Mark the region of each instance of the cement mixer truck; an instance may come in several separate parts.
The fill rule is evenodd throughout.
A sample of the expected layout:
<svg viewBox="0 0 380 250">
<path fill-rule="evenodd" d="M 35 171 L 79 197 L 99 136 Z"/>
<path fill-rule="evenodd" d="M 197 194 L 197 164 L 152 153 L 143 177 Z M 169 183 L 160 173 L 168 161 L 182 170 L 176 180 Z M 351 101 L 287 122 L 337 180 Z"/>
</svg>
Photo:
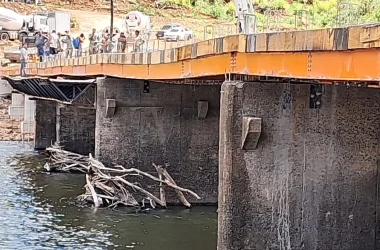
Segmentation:
<svg viewBox="0 0 380 250">
<path fill-rule="evenodd" d="M 127 40 L 128 42 L 133 41 L 135 40 L 131 38 L 134 37 L 135 33 L 136 30 L 140 32 L 140 34 L 144 41 L 144 43 L 142 46 L 143 51 L 148 49 L 148 42 L 150 38 L 151 30 L 151 24 L 150 17 L 138 11 L 130 11 L 132 12 L 128 12 L 124 18 L 124 22 L 123 24 L 126 29 L 127 33 Z"/>
<path fill-rule="evenodd" d="M 0 7 L 0 41 L 14 40 L 18 40 L 23 41 L 23 37 L 27 37 L 34 36 L 38 31 L 42 31 L 43 33 L 47 33 L 49 28 L 48 27 L 47 17 L 38 15 L 32 15 L 24 16 L 17 13 L 9 9 Z"/>
<path fill-rule="evenodd" d="M 133 35 L 136 30 L 140 31 L 140 34 L 149 38 L 151 30 L 151 26 L 150 17 L 138 11 L 132 11 L 128 13 L 127 13 L 125 17 L 124 18 L 124 24 L 128 34 Z"/>
</svg>

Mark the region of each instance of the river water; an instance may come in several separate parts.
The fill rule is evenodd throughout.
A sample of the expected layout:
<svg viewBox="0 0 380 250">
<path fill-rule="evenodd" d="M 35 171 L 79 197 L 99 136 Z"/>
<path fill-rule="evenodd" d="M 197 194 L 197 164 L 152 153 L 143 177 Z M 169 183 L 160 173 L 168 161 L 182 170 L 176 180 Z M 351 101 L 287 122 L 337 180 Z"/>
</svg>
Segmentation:
<svg viewBox="0 0 380 250">
<path fill-rule="evenodd" d="M 157 210 L 143 214 L 136 214 L 124 208 L 119 208 L 115 210 L 103 209 L 94 210 L 90 207 L 80 207 L 75 204 L 75 197 L 83 192 L 84 180 L 83 175 L 45 173 L 41 171 L 45 159 L 31 149 L 31 145 L 12 142 L 0 142 L 0 249 L 29 249 L 126 249 L 149 250 L 216 250 L 216 232 L 217 222 L 216 207 L 195 207 L 190 210 L 178 207 L 165 210 Z"/>
</svg>

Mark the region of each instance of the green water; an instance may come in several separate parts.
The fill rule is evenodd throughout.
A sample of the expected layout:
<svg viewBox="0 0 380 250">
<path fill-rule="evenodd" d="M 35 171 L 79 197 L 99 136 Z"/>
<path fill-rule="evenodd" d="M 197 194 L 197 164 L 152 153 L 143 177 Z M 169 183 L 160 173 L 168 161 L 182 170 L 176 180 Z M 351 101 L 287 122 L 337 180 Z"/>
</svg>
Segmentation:
<svg viewBox="0 0 380 250">
<path fill-rule="evenodd" d="M 190 210 L 179 207 L 171 208 L 167 210 L 158 210 L 143 214 L 136 214 L 125 208 L 119 208 L 115 210 L 103 209 L 94 210 L 90 207 L 78 207 L 75 203 L 75 197 L 83 192 L 84 180 L 83 175 L 43 173 L 41 169 L 45 159 L 32 150 L 30 145 L 18 143 L 0 142 L 0 249 L 126 249 L 149 250 L 216 250 L 216 234 L 217 220 L 216 207 L 195 207 Z"/>
</svg>

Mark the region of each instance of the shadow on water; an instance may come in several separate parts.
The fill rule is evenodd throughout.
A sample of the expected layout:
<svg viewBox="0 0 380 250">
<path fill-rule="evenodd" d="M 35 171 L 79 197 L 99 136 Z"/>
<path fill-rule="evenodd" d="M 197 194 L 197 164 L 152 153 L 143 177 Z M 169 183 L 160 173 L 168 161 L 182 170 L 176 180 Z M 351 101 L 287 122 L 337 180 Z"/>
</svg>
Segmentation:
<svg viewBox="0 0 380 250">
<path fill-rule="evenodd" d="M 216 207 L 196 207 L 190 210 L 184 209 L 179 207 L 166 210 L 159 210 L 144 214 L 135 214 L 124 208 L 120 208 L 116 210 L 100 209 L 95 213 L 91 207 L 79 207 L 74 204 L 75 197 L 83 192 L 84 180 L 83 175 L 43 173 L 41 169 L 45 159 L 32 150 L 30 145 L 12 142 L 0 142 L 0 249 L 126 249 L 149 250 L 216 250 L 216 232 L 217 222 Z"/>
</svg>

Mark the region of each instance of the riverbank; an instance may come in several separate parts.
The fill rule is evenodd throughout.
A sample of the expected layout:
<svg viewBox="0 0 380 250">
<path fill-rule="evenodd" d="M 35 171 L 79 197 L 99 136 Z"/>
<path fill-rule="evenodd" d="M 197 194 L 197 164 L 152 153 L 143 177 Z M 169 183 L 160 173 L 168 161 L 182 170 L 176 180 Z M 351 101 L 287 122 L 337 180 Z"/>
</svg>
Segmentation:
<svg viewBox="0 0 380 250">
<path fill-rule="evenodd" d="M 8 109 L 11 104 L 11 100 L 10 99 L 0 98 L 0 141 L 21 141 L 23 140 L 20 127 L 20 121 L 13 120 L 9 117 L 8 113 Z M 24 140 L 31 140 L 33 139 L 33 135 L 24 135 Z"/>
</svg>

